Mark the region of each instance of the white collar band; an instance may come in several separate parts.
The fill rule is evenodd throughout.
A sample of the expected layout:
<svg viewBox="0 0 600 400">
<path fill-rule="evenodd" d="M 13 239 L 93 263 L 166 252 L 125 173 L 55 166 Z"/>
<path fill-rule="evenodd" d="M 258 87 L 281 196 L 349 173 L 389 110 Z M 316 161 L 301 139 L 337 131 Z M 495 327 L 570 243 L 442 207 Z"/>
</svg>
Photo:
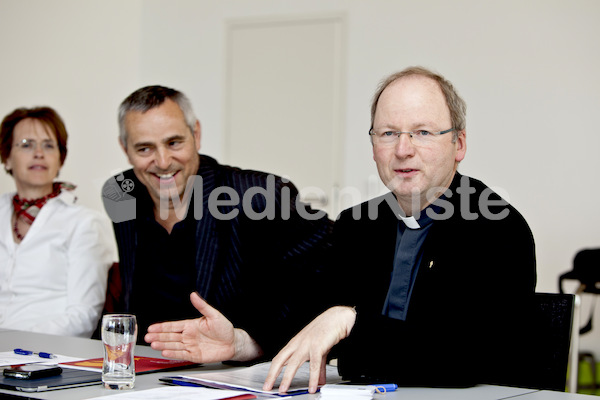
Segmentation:
<svg viewBox="0 0 600 400">
<path fill-rule="evenodd" d="M 400 215 L 400 217 L 406 226 L 407 227 L 410 229 L 420 229 L 421 227 L 416 219 L 412 216 L 408 217 L 404 217 Z"/>
</svg>

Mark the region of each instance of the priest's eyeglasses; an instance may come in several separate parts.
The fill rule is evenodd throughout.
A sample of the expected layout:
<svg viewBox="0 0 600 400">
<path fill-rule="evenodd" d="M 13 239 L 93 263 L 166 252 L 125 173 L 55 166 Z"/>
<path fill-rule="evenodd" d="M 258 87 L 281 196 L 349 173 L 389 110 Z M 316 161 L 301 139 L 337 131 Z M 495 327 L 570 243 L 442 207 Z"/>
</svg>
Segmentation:
<svg viewBox="0 0 600 400">
<path fill-rule="evenodd" d="M 399 142 L 401 134 L 408 134 L 412 144 L 416 146 L 427 146 L 433 144 L 436 140 L 438 136 L 455 131 L 454 127 L 449 129 L 437 132 L 432 132 L 425 130 L 418 130 L 405 132 L 399 131 L 384 131 L 378 132 L 373 129 L 369 130 L 369 135 L 372 137 L 372 144 L 382 146 L 394 146 Z"/>
</svg>

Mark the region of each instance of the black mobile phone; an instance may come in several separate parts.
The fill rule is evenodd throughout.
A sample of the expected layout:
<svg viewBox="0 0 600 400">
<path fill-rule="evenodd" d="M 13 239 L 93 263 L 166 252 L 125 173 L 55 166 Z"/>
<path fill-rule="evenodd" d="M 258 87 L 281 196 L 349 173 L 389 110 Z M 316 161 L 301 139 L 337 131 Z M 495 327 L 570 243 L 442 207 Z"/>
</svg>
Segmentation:
<svg viewBox="0 0 600 400">
<path fill-rule="evenodd" d="M 62 368 L 58 366 L 54 365 L 29 364 L 16 367 L 4 369 L 3 375 L 7 377 L 19 379 L 36 379 L 53 376 L 60 375 L 62 372 Z"/>
</svg>

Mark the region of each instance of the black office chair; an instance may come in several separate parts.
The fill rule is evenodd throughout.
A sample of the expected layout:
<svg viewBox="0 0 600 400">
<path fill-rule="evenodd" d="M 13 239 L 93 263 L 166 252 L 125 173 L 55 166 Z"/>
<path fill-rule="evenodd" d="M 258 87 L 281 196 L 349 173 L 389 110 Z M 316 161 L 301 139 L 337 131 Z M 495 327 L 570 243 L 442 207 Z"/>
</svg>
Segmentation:
<svg viewBox="0 0 600 400">
<path fill-rule="evenodd" d="M 531 372 L 531 387 L 547 390 L 565 391 L 570 350 L 573 331 L 573 323 L 575 300 L 575 295 L 567 294 L 535 293 L 535 302 L 537 311 L 535 317 L 535 344 L 537 348 L 537 354 L 536 371 Z"/>
<path fill-rule="evenodd" d="M 596 300 L 594 296 L 600 294 L 600 247 L 593 249 L 584 249 L 578 252 L 574 257 L 572 270 L 560 275 L 558 284 L 560 293 L 564 293 L 563 280 L 575 280 L 579 281 L 579 286 L 576 291 L 576 294 L 588 293 L 593 295 L 587 323 L 579 329 L 579 334 L 582 335 L 591 331 L 593 326 L 593 318 Z M 585 387 L 595 391 L 597 389 L 596 378 L 596 359 L 593 353 L 589 352 L 579 352 L 578 359 L 589 363 L 593 380 L 589 386 Z"/>
<path fill-rule="evenodd" d="M 600 282 L 600 248 L 596 248 L 592 249 L 583 249 L 576 254 L 573 261 L 573 269 L 559 276 L 559 289 L 562 294 L 563 292 L 563 280 L 570 279 L 579 281 L 581 291 L 589 293 L 600 294 L 600 288 L 598 285 Z"/>
</svg>

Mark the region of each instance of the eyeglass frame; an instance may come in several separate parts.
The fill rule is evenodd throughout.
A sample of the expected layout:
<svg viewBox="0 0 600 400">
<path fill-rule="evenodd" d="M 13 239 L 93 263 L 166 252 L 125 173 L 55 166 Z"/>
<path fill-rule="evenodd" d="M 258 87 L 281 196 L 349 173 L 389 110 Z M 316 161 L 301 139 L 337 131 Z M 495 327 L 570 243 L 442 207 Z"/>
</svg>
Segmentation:
<svg viewBox="0 0 600 400">
<path fill-rule="evenodd" d="M 39 148 L 45 153 L 49 154 L 55 151 L 59 151 L 59 146 L 57 142 L 50 139 L 45 139 L 38 143 L 35 139 L 22 139 L 21 141 L 13 143 L 13 146 L 20 149 L 20 151 L 33 153 Z M 25 148 L 22 146 L 27 144 L 31 144 L 32 148 Z M 50 148 L 46 148 L 43 146 L 50 144 L 54 147 Z"/>
<path fill-rule="evenodd" d="M 414 138 L 413 137 L 413 134 L 418 131 L 424 131 L 423 128 L 422 130 L 410 131 L 386 131 L 383 133 L 388 133 L 388 132 L 392 133 L 396 135 L 398 139 L 400 138 L 401 134 L 408 134 L 410 139 Z M 444 130 L 437 132 L 432 132 L 426 131 L 430 134 L 434 136 L 438 136 L 455 131 L 456 131 L 456 128 L 449 128 L 451 129 Z M 374 133 L 374 128 L 371 128 L 368 133 L 370 137 L 372 142 L 373 142 L 373 136 L 377 135 L 375 131 Z"/>
</svg>

